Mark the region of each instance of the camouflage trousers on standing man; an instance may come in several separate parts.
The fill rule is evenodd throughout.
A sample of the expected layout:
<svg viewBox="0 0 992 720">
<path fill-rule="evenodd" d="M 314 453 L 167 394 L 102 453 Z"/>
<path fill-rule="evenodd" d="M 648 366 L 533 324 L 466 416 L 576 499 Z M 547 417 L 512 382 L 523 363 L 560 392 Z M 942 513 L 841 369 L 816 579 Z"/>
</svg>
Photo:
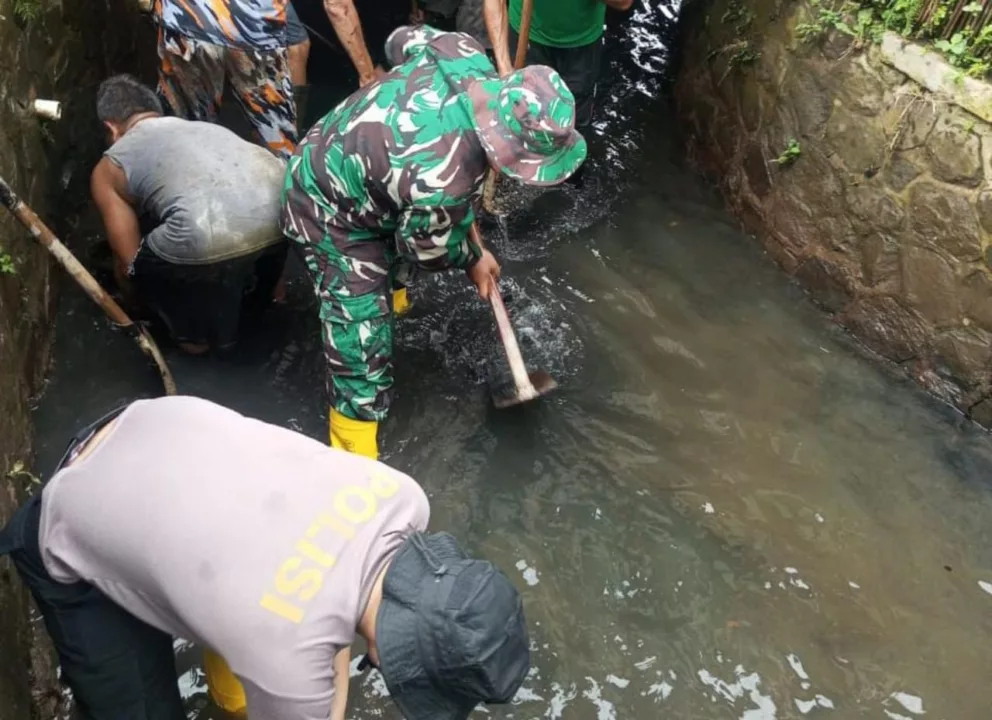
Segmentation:
<svg viewBox="0 0 992 720">
<path fill-rule="evenodd" d="M 392 398 L 393 374 L 392 354 L 393 334 L 392 290 L 412 280 L 412 268 L 397 257 L 392 237 L 387 231 L 337 229 L 330 220 L 317 228 L 311 220 L 304 220 L 308 227 L 296 228 L 284 222 L 284 231 L 290 239 L 298 243 L 319 299 L 323 343 L 328 367 L 327 386 L 331 407 L 349 419 L 379 422 L 385 418 Z M 294 208 L 293 204 L 314 202 L 302 193 L 289 193 L 286 214 L 304 218 L 321 217 L 313 208 Z M 321 238 L 313 243 L 308 238 Z"/>
<path fill-rule="evenodd" d="M 297 142 L 297 119 L 288 60 L 288 49 L 284 47 L 267 50 L 232 47 L 197 40 L 160 26 L 158 51 L 160 60 L 158 91 L 174 115 L 190 120 L 216 122 L 226 83 L 230 83 L 235 97 L 261 141 L 275 155 L 287 161 L 292 154 Z"/>
</svg>

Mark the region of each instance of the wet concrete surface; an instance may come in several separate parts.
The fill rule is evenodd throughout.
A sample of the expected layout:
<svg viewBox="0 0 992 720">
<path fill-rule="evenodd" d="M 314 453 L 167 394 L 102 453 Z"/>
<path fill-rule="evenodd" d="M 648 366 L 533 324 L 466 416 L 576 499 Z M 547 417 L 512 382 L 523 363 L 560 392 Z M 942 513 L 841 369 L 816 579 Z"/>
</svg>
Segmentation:
<svg viewBox="0 0 992 720">
<path fill-rule="evenodd" d="M 992 439 L 863 353 L 737 229 L 710 191 L 669 158 L 678 155 L 663 89 L 672 11 L 651 2 L 610 44 L 611 70 L 589 181 L 581 191 L 509 192 L 507 222 L 485 228 L 503 263 L 514 318 L 529 364 L 547 369 L 559 382 L 559 392 L 532 405 L 497 412 L 489 402 L 489 384 L 505 376 L 492 321 L 463 276 L 425 278 L 415 288 L 416 311 L 397 325 L 397 399 L 381 435 L 384 459 L 422 482 L 433 502 L 432 528 L 448 530 L 507 571 L 523 591 L 532 634 L 534 669 L 512 705 L 476 713 L 518 718 L 839 718 L 978 720 L 990 717 L 992 660 Z M 326 431 L 322 356 L 309 285 L 297 275 L 286 308 L 276 308 L 229 359 L 169 357 L 181 390 L 323 439 Z M 110 330 L 95 308 L 70 287 L 62 300 L 52 381 L 37 410 L 41 471 L 50 471 L 72 430 L 122 400 L 159 393 L 156 377 L 127 338 Z M 398 717 L 376 673 L 353 678 L 349 718 Z M 180 642 L 180 663 L 192 718 L 209 718 L 195 651 Z"/>
</svg>

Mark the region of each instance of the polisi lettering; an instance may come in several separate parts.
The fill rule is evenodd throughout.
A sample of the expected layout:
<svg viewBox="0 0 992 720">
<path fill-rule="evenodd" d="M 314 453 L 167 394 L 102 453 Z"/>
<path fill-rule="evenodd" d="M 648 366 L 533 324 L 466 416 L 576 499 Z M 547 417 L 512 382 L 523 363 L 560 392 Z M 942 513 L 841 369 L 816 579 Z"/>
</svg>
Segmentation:
<svg viewBox="0 0 992 720">
<path fill-rule="evenodd" d="M 337 557 L 321 545 L 321 539 L 331 537 L 344 542 L 343 548 L 355 537 L 359 528 L 374 518 L 381 507 L 380 501 L 389 499 L 398 492 L 400 485 L 395 475 L 378 467 L 366 480 L 366 484 L 347 484 L 338 489 L 332 497 L 329 508 L 323 508 L 293 547 L 295 553 L 282 562 L 275 573 L 269 589 L 261 598 L 260 603 L 263 608 L 294 624 L 302 622 L 306 615 L 307 605 L 318 593 L 323 585 L 326 575 L 337 563 Z"/>
</svg>

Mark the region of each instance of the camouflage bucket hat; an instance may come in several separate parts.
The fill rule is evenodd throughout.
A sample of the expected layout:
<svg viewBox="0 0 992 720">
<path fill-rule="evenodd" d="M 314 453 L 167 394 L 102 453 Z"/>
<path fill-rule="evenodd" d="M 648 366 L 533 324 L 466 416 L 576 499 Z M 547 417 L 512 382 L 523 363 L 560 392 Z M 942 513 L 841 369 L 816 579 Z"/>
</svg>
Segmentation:
<svg viewBox="0 0 992 720">
<path fill-rule="evenodd" d="M 524 68 L 501 80 L 476 81 L 469 87 L 468 96 L 471 102 L 477 133 L 490 160 L 506 175 L 529 185 L 548 186 L 561 183 L 577 170 L 585 159 L 587 150 L 585 139 L 575 129 L 575 108 L 574 97 L 557 72 L 549 67 L 537 65 Z"/>
</svg>

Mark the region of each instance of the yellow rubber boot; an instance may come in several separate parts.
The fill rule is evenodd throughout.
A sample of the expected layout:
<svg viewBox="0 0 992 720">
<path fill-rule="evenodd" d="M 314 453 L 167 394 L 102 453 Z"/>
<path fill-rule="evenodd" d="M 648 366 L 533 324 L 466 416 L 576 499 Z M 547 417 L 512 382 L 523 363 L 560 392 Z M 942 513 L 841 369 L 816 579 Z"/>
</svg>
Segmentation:
<svg viewBox="0 0 992 720">
<path fill-rule="evenodd" d="M 393 304 L 393 313 L 398 317 L 405 315 L 411 309 L 412 305 L 408 298 L 407 288 L 403 287 L 392 292 Z"/>
<path fill-rule="evenodd" d="M 204 653 L 204 669 L 210 697 L 217 706 L 229 714 L 237 718 L 245 718 L 247 704 L 246 697 L 243 687 L 226 662 L 221 656 L 208 649 Z"/>
<path fill-rule="evenodd" d="M 331 446 L 374 459 L 378 459 L 377 438 L 377 422 L 356 420 L 348 417 L 331 408 L 330 413 L 329 433 Z"/>
</svg>

